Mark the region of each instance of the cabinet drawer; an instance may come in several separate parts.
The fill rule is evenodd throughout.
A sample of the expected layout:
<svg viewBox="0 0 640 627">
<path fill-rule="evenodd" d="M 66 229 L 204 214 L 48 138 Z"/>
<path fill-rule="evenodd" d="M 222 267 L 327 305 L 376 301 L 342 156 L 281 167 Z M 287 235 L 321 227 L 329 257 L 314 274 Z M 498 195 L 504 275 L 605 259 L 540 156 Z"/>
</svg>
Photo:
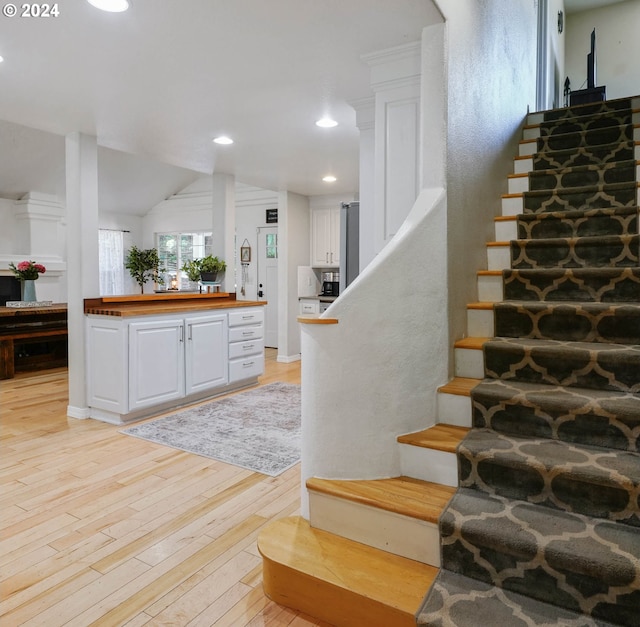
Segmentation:
<svg viewBox="0 0 640 627">
<path fill-rule="evenodd" d="M 229 327 L 262 323 L 264 319 L 264 312 L 262 307 L 259 308 L 247 309 L 229 312 Z"/>
<path fill-rule="evenodd" d="M 257 356 L 248 357 L 244 359 L 239 359 L 230 361 L 229 368 L 229 383 L 259 376 L 264 373 L 264 359 L 262 355 L 255 355 Z"/>
<path fill-rule="evenodd" d="M 243 342 L 237 342 L 229 344 L 229 358 L 232 359 L 241 358 L 252 355 L 261 355 L 263 352 L 263 342 L 261 338 L 257 340 L 250 340 Z"/>
<path fill-rule="evenodd" d="M 229 329 L 229 342 L 236 342 L 254 339 L 259 339 L 263 337 L 263 325 L 256 325 L 252 326 L 247 326 L 232 328 Z"/>
</svg>

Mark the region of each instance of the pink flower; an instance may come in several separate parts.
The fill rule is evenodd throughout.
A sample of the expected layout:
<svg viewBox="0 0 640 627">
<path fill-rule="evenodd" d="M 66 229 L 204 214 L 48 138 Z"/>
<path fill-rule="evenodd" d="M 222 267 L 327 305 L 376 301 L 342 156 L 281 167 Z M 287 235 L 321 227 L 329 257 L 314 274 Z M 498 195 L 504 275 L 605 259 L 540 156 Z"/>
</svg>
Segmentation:
<svg viewBox="0 0 640 627">
<path fill-rule="evenodd" d="M 46 273 L 46 268 L 42 264 L 38 264 L 32 261 L 25 261 L 20 262 L 16 265 L 10 262 L 9 266 L 13 271 L 16 277 L 21 280 L 36 280 L 39 278 L 39 274 Z"/>
</svg>

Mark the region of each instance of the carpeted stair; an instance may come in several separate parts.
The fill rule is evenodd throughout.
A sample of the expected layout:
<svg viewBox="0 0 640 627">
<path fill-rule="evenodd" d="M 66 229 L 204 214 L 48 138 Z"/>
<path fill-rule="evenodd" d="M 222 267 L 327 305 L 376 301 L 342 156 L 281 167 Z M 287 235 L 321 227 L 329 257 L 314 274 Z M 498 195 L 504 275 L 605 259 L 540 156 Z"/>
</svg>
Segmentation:
<svg viewBox="0 0 640 627">
<path fill-rule="evenodd" d="M 517 218 L 519 239 L 511 243 L 511 268 L 503 272 L 504 302 L 494 304 L 495 337 L 484 345 L 485 378 L 472 392 L 473 428 L 457 449 L 460 487 L 440 518 L 442 568 L 416 617 L 420 626 L 481 626 L 599 625 L 640 626 L 640 282 L 637 163 L 634 151 L 634 108 L 640 102 L 637 98 L 570 108 L 545 113 L 524 199 L 524 213 Z"/>
</svg>

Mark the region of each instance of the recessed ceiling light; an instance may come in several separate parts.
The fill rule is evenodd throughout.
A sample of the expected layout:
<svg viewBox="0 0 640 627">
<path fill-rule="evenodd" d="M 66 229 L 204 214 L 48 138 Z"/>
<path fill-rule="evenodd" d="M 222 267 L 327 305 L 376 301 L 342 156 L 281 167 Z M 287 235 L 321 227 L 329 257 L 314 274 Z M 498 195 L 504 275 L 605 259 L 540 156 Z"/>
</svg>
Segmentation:
<svg viewBox="0 0 640 627">
<path fill-rule="evenodd" d="M 1 64 L 4 60 L 4 59 L 1 55 L 0 57 L 0 62 Z"/>
<path fill-rule="evenodd" d="M 214 143 L 222 145 L 229 145 L 234 143 L 232 139 L 226 136 L 220 136 L 213 139 Z"/>
<path fill-rule="evenodd" d="M 321 179 L 325 182 L 334 182 L 338 179 L 334 176 L 332 175 L 328 175 L 322 178 L 324 179 Z"/>
<path fill-rule="evenodd" d="M 338 125 L 338 122 L 332 119 L 327 117 L 324 117 L 317 121 L 316 120 L 316 125 L 323 128 L 330 128 L 334 127 Z"/>
<path fill-rule="evenodd" d="M 109 12 L 124 12 L 129 8 L 130 4 L 128 0 L 87 0 L 91 5 L 101 10 Z"/>
</svg>

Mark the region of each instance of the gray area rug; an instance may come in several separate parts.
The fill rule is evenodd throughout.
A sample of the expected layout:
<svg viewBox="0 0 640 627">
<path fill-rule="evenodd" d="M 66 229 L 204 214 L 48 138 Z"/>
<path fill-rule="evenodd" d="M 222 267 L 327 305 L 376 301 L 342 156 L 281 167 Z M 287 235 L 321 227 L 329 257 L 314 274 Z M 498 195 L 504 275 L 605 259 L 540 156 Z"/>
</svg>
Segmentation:
<svg viewBox="0 0 640 627">
<path fill-rule="evenodd" d="M 176 414 L 124 429 L 122 433 L 235 465 L 253 471 L 272 476 L 277 476 L 300 461 L 301 398 L 299 385 L 277 382 L 204 404 Z"/>
</svg>

